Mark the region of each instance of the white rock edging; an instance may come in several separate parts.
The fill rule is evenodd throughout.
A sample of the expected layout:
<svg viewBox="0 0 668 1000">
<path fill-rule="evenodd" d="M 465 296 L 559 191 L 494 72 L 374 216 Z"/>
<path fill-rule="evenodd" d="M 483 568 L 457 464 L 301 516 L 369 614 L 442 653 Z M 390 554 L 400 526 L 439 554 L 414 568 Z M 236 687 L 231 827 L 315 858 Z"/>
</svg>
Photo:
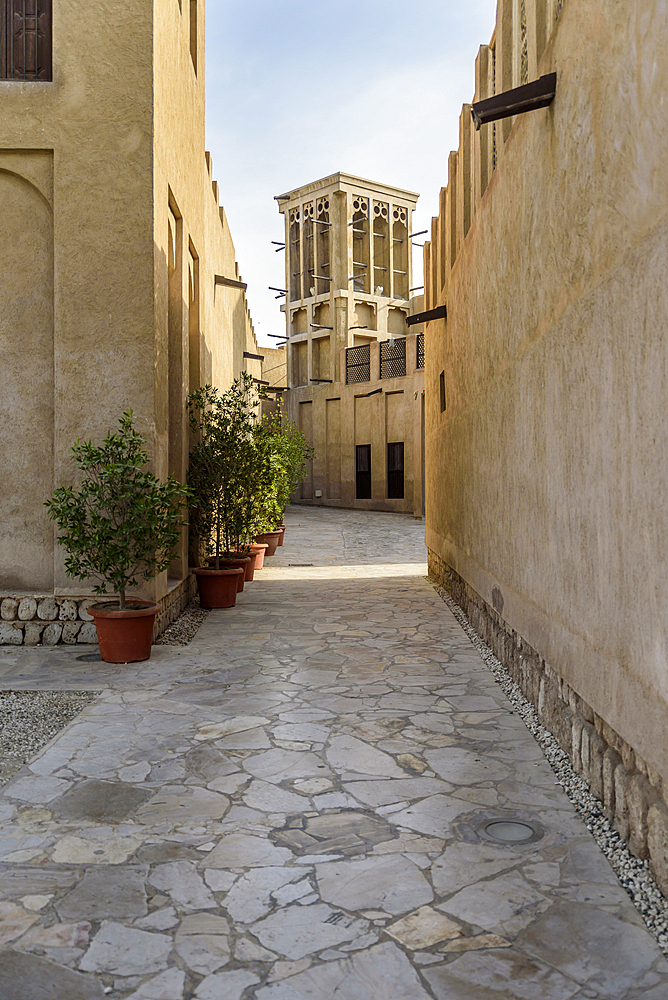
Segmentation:
<svg viewBox="0 0 668 1000">
<path fill-rule="evenodd" d="M 534 708 L 508 674 L 501 663 L 471 625 L 463 612 L 442 587 L 434 584 L 436 591 L 450 609 L 524 723 L 539 744 L 563 788 L 598 845 L 610 863 L 620 882 L 664 953 L 668 957 L 668 903 L 650 872 L 648 863 L 635 857 L 604 815 L 601 802 L 590 792 L 584 779 L 575 772 L 567 755 L 561 748 L 556 739 L 539 721 Z"/>
</svg>

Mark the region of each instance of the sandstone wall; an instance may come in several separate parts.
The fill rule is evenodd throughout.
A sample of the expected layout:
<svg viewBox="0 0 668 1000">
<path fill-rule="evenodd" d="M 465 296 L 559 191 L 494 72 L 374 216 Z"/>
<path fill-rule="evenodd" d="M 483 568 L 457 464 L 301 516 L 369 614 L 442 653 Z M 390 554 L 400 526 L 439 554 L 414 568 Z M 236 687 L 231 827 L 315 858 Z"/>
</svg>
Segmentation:
<svg viewBox="0 0 668 1000">
<path fill-rule="evenodd" d="M 296 497 L 299 502 L 317 505 L 410 513 L 422 518 L 422 427 L 424 372 L 417 365 L 416 334 L 406 336 L 406 376 L 380 379 L 380 345 L 377 340 L 370 345 L 370 381 L 346 384 L 346 351 L 342 350 L 339 365 L 344 381 L 290 389 L 286 399 L 287 415 L 295 421 L 315 449 L 315 457 Z M 404 496 L 400 499 L 388 498 L 387 445 L 392 442 L 404 442 Z M 371 446 L 371 499 L 356 499 L 356 445 Z"/>
<path fill-rule="evenodd" d="M 145 6 L 131 10 L 120 0 L 88 5 L 85 18 L 76 0 L 61 0 L 53 27 L 53 82 L 0 82 L 0 215 L 3 219 L 3 246 L 0 273 L 0 325 L 3 480 L 0 561 L 0 593 L 11 590 L 70 593 L 71 587 L 43 503 L 55 485 L 69 481 L 73 471 L 69 449 L 77 436 L 101 436 L 128 405 L 134 407 L 138 425 L 153 444 L 152 218 L 151 9 Z"/>
<path fill-rule="evenodd" d="M 78 598 L 87 591 L 85 582 L 71 580 L 64 572 L 64 554 L 43 504 L 55 487 L 71 483 L 76 473 L 69 448 L 77 437 L 99 441 L 127 409 L 133 408 L 136 428 L 145 436 L 155 473 L 185 478 L 189 441 L 185 407 L 187 392 L 208 381 L 224 389 L 244 369 L 261 378 L 261 362 L 243 357 L 258 352 L 250 314 L 204 136 L 204 1 L 155 0 L 138 6 L 115 0 L 87 5 L 85 17 L 75 0 L 59 0 L 53 31 L 53 82 L 0 82 L 0 215 L 4 223 L 0 254 L 0 450 L 2 454 L 0 598 L 56 596 L 59 600 Z M 140 590 L 141 595 L 165 601 L 188 574 L 185 530 L 179 556 L 168 572 Z"/>
<path fill-rule="evenodd" d="M 668 366 L 666 348 L 668 217 L 668 123 L 650 109 L 660 107 L 668 80 L 663 40 L 667 24 L 665 5 L 649 0 L 623 6 L 610 0 L 567 0 L 562 4 L 527 0 L 524 28 L 508 0 L 500 0 L 493 44 L 482 48 L 477 64 L 476 99 L 523 83 L 518 57 L 526 40 L 530 79 L 555 70 L 558 90 L 552 106 L 473 131 L 468 105 L 461 116 L 461 148 L 449 158 L 449 180 L 426 252 L 427 308 L 447 302 L 448 320 L 429 324 L 426 336 L 427 541 L 436 575 L 445 583 L 452 572 L 556 677 L 614 737 L 605 745 L 620 758 L 622 746 L 660 780 L 668 779 L 668 627 L 663 598 L 667 583 L 668 530 L 663 487 L 668 475 L 668 423 L 665 418 Z M 646 843 L 642 819 L 630 818 L 631 844 Z M 635 764 L 628 775 L 644 774 Z M 570 749 L 577 762 L 577 739 Z"/>
</svg>

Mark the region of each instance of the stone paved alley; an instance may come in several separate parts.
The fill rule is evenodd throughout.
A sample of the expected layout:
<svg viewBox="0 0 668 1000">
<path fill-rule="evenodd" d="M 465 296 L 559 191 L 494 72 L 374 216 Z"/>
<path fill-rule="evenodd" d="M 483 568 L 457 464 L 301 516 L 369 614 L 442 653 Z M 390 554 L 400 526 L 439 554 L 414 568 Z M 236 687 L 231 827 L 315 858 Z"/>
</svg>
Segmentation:
<svg viewBox="0 0 668 1000">
<path fill-rule="evenodd" d="M 586 830 L 538 748 L 426 576 L 423 524 L 399 515 L 293 507 L 284 546 L 239 598 L 237 609 L 212 612 L 189 647 L 157 646 L 149 663 L 116 667 L 77 661 L 85 647 L 1 649 L 0 684 L 5 688 L 100 689 L 100 697 L 4 788 L 0 801 L 0 1000 L 380 1000 L 567 1000 L 667 1000 L 668 965 Z M 494 818 L 532 823 L 538 838 L 524 843 L 496 842 L 483 827 Z"/>
</svg>

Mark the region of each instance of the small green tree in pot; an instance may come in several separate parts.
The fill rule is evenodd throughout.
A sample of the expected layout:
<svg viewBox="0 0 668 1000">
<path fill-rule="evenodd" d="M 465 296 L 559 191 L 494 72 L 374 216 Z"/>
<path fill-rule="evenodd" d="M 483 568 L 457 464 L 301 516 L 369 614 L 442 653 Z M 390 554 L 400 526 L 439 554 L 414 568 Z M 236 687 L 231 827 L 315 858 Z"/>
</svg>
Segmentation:
<svg viewBox="0 0 668 1000">
<path fill-rule="evenodd" d="M 263 394 L 248 373 L 243 373 L 224 394 L 210 384 L 200 388 L 188 396 L 189 420 L 196 441 L 190 452 L 188 480 L 192 493 L 190 512 L 191 531 L 197 534 L 196 543 L 204 542 L 208 553 L 215 556 L 217 570 L 224 555 L 237 550 L 240 544 L 246 544 L 253 527 L 254 509 L 249 500 L 258 480 L 263 480 L 267 474 L 261 450 L 256 445 L 253 431 L 257 418 L 257 408 Z"/>
<path fill-rule="evenodd" d="M 233 607 L 232 582 L 224 579 L 222 575 L 231 573 L 229 557 L 248 548 L 256 517 L 254 497 L 269 475 L 269 456 L 263 442 L 259 447 L 254 435 L 258 405 L 263 394 L 248 373 L 243 373 L 224 394 L 208 384 L 189 395 L 188 405 L 191 428 L 195 436 L 195 442 L 191 450 L 188 481 L 193 493 L 190 513 L 191 545 L 201 559 L 202 546 L 212 557 L 213 568 L 195 568 L 203 606 Z"/>
<path fill-rule="evenodd" d="M 256 534 L 264 529 L 265 519 L 265 506 L 273 491 L 277 471 L 273 462 L 274 458 L 269 441 L 255 434 L 256 424 L 240 464 L 237 497 L 233 527 L 236 546 L 240 550 L 247 550 Z"/>
<path fill-rule="evenodd" d="M 114 663 L 148 658 L 155 615 L 159 609 L 154 603 L 127 598 L 127 590 L 165 570 L 176 556 L 180 530 L 184 526 L 183 509 L 189 494 L 189 489 L 172 478 L 162 481 L 146 468 L 148 461 L 144 438 L 133 428 L 133 415 L 131 410 L 122 414 L 117 432 L 109 432 L 100 446 L 77 439 L 71 450 L 83 477 L 78 487 L 59 487 L 46 503 L 51 519 L 55 521 L 61 533 L 58 540 L 68 551 L 65 566 L 67 574 L 79 580 L 100 579 L 93 593 L 118 595 L 118 600 L 88 609 L 95 619 L 102 658 Z M 102 635 L 108 631 L 107 626 L 119 633 L 116 653 L 112 649 L 112 641 Z M 133 655 L 134 642 L 127 630 L 139 636 L 142 655 Z M 145 637 L 148 630 L 149 637 L 147 654 Z"/>
<path fill-rule="evenodd" d="M 264 441 L 271 454 L 270 464 L 273 474 L 271 486 L 266 495 L 264 510 L 264 531 L 271 531 L 280 524 L 290 497 L 307 474 L 307 463 L 313 461 L 315 451 L 295 423 L 277 412 L 263 418 L 255 431 L 257 439 Z"/>
</svg>

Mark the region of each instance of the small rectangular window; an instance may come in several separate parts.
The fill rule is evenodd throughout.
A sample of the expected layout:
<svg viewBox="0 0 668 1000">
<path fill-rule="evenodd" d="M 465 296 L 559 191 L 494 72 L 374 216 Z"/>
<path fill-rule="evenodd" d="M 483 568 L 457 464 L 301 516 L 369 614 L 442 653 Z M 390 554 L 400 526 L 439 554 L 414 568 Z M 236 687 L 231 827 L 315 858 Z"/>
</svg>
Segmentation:
<svg viewBox="0 0 668 1000">
<path fill-rule="evenodd" d="M 404 499 L 404 442 L 387 443 L 387 497 L 390 499 Z"/>
<path fill-rule="evenodd" d="M 52 0 L 0 0 L 0 79 L 9 80 L 38 81 L 52 81 Z"/>
<path fill-rule="evenodd" d="M 362 344 L 346 349 L 346 384 L 353 384 L 361 382 L 370 381 L 370 344 Z"/>
<path fill-rule="evenodd" d="M 393 337 L 389 340 L 380 342 L 380 378 L 384 379 L 398 377 L 404 377 L 406 374 L 406 341 L 405 337 L 395 340 Z M 392 315 L 392 309 L 389 314 Z"/>
<path fill-rule="evenodd" d="M 197 7 L 197 0 L 190 0 L 190 52 L 193 65 L 196 75 L 198 70 L 197 55 L 198 26 Z"/>
<path fill-rule="evenodd" d="M 371 487 L 371 444 L 356 445 L 356 495 L 357 499 L 371 499 L 372 494 Z"/>
<path fill-rule="evenodd" d="M 445 411 L 446 407 L 445 379 L 445 372 L 441 371 L 439 379 L 440 386 L 440 408 L 441 412 Z"/>
<path fill-rule="evenodd" d="M 425 365 L 424 340 L 424 333 L 419 333 L 416 337 L 416 369 L 424 369 Z"/>
</svg>

